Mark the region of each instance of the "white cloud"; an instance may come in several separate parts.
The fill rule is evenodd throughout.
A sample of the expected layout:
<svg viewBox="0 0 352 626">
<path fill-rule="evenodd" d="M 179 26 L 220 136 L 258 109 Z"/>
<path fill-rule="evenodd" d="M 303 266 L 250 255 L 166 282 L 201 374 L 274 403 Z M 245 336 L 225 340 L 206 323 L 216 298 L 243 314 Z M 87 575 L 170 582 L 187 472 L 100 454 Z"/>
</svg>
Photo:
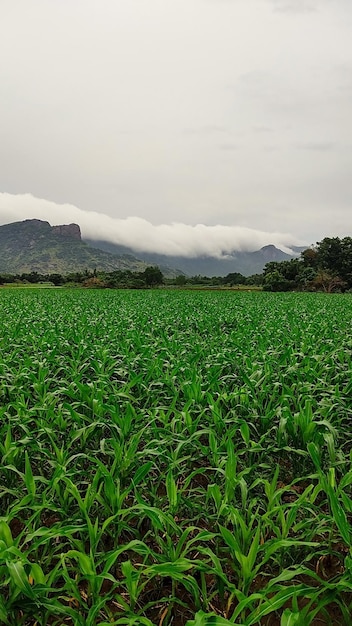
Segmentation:
<svg viewBox="0 0 352 626">
<path fill-rule="evenodd" d="M 114 218 L 105 214 L 83 210 L 73 205 L 67 204 L 60 205 L 44 199 L 40 199 L 28 194 L 14 195 L 0 192 L 0 223 L 4 224 L 27 219 L 39 219 L 47 221 L 52 225 L 67 223 L 79 223 L 83 238 L 104 240 L 129 247 L 138 252 L 154 252 L 170 256 L 174 255 L 187 257 L 207 255 L 220 257 L 235 251 L 253 251 L 271 243 L 285 251 L 290 252 L 290 246 L 302 243 L 288 233 L 268 232 L 237 226 L 228 226 L 222 225 L 208 226 L 203 224 L 191 225 L 176 222 L 156 225 L 140 217 L 131 217 L 123 219 Z"/>
<path fill-rule="evenodd" d="M 351 0 L 103 0 L 52 1 L 44 0 L 6 0 L 1 3 L 0 54 L 6 61 L 1 71 L 0 191 L 16 194 L 28 193 L 62 204 L 67 203 L 119 219 L 137 215 L 149 223 L 226 224 L 273 232 L 289 232 L 310 242 L 331 234 L 344 235 L 351 231 L 351 95 L 352 91 Z"/>
<path fill-rule="evenodd" d="M 316 12 L 318 9 L 318 2 L 311 0 L 273 0 L 274 10 L 278 12 L 296 14 Z"/>
</svg>

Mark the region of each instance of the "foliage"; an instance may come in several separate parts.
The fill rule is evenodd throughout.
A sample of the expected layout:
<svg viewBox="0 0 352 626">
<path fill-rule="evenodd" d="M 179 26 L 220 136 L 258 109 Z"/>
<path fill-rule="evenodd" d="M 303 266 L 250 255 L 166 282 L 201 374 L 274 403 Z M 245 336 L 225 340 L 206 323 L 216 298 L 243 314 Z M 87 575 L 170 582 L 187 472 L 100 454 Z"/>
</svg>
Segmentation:
<svg viewBox="0 0 352 626">
<path fill-rule="evenodd" d="M 0 276 L 0 285 L 11 282 L 36 284 L 50 281 L 54 286 L 71 285 L 80 285 L 92 288 L 128 288 L 139 289 L 147 287 L 168 286 L 185 287 L 183 286 L 226 288 L 262 287 L 266 291 L 307 291 L 342 292 L 352 289 L 352 238 L 348 237 L 342 239 L 326 237 L 314 247 L 303 251 L 300 258 L 295 258 L 288 261 L 270 261 L 265 265 L 263 273 L 247 277 L 238 272 L 232 272 L 224 276 L 204 276 L 198 275 L 190 277 L 180 274 L 174 277 L 165 279 L 159 267 L 155 266 L 133 265 L 133 257 L 122 255 L 124 261 L 118 264 L 120 268 L 109 271 L 111 265 L 103 270 L 98 257 L 90 256 L 83 270 L 82 263 L 83 257 L 74 262 L 74 255 L 70 260 L 72 271 L 67 273 L 54 272 L 49 274 L 43 274 L 37 269 L 12 275 L 4 274 Z M 88 247 L 80 241 L 70 240 L 65 242 L 65 252 L 61 251 L 64 256 L 74 247 L 78 244 Z M 54 240 L 56 247 L 64 238 L 55 236 Z M 38 238 L 42 242 L 48 237 L 48 233 Z M 51 232 L 50 224 L 46 224 L 46 228 Z M 7 225 L 4 232 L 10 227 L 17 225 Z M 100 269 L 96 270 L 98 262 Z"/>
<path fill-rule="evenodd" d="M 346 284 L 339 276 L 335 275 L 328 271 L 320 269 L 315 275 L 313 279 L 309 283 L 311 289 L 316 290 L 320 290 L 329 293 L 336 291 L 340 291 L 346 289 Z"/>
<path fill-rule="evenodd" d="M 337 237 L 327 237 L 317 244 L 318 267 L 322 269 L 330 271 L 333 275 L 337 276 L 343 281 L 352 287 L 352 237 L 346 237 L 342 239 Z"/>
<path fill-rule="evenodd" d="M 187 280 L 186 276 L 184 275 L 177 275 L 174 282 L 175 282 L 175 285 L 179 286 L 183 286 L 186 284 Z"/>
<path fill-rule="evenodd" d="M 260 625 L 270 616 L 284 624 L 310 624 L 315 616 L 321 624 L 348 623 L 351 612 L 351 553 L 352 471 L 350 450 L 351 430 L 351 297 L 336 295 L 143 290 L 2 290 L 0 385 L 1 402 L 0 441 L 1 472 L 0 493 L 0 622 L 8 626 L 35 624 L 102 625 L 111 624 Z"/>
<path fill-rule="evenodd" d="M 241 274 L 242 273 L 235 272 L 234 273 L 230 273 L 221 280 L 222 284 L 229 284 L 230 286 L 237 285 L 242 285 L 246 284 L 246 277 Z"/>
<path fill-rule="evenodd" d="M 147 265 L 131 255 L 113 255 L 92 247 L 81 240 L 79 227 L 75 225 L 51 227 L 49 223 L 41 220 L 31 219 L 0 226 L 0 272 L 5 273 L 19 274 L 24 273 L 28 274 L 35 273 L 42 274 L 50 271 L 56 274 L 66 274 L 72 272 L 83 272 L 86 268 L 91 272 L 96 266 L 102 271 L 112 271 L 116 269 L 128 269 L 134 271 L 143 271 Z"/>
<path fill-rule="evenodd" d="M 338 291 L 344 291 L 352 288 L 352 237 L 347 237 L 340 239 L 336 237 L 332 238 L 328 237 L 317 243 L 316 248 L 311 248 L 302 252 L 300 259 L 294 259 L 287 261 L 267 263 L 264 269 L 264 277 L 263 284 L 266 291 L 306 290 L 331 292 Z"/>
<path fill-rule="evenodd" d="M 148 268 L 143 272 L 133 272 L 129 270 L 115 270 L 112 272 L 107 272 L 97 271 L 95 267 L 91 272 L 87 269 L 82 272 L 75 272 L 65 275 L 55 273 L 53 274 L 41 274 L 37 272 L 26 273 L 14 275 L 6 275 L 0 278 L 0 284 L 13 283 L 22 284 L 31 283 L 29 284 L 50 283 L 55 286 L 61 286 L 65 285 L 74 286 L 80 286 L 88 288 L 140 288 L 153 287 L 163 283 L 163 276 L 159 268 Z"/>
<path fill-rule="evenodd" d="M 266 291 L 287 291 L 291 288 L 291 283 L 287 278 L 286 280 L 285 276 L 279 271 L 275 269 L 273 271 L 269 271 L 265 274 L 263 284 L 263 289 Z"/>
<path fill-rule="evenodd" d="M 152 287 L 152 286 L 161 285 L 163 282 L 163 276 L 161 270 L 156 266 L 149 266 L 144 270 L 143 275 L 143 277 L 147 286 Z"/>
</svg>

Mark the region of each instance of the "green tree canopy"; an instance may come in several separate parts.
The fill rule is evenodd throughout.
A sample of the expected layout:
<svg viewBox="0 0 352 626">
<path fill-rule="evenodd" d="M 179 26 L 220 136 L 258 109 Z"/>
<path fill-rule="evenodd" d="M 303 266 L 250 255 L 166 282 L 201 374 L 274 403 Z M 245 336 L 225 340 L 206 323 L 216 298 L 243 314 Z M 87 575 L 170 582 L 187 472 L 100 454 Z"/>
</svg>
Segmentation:
<svg viewBox="0 0 352 626">
<path fill-rule="evenodd" d="M 163 283 L 163 275 L 159 267 L 155 266 L 148 266 L 144 271 L 142 274 L 143 277 L 147 286 L 151 286 L 150 287 L 159 285 Z"/>
</svg>

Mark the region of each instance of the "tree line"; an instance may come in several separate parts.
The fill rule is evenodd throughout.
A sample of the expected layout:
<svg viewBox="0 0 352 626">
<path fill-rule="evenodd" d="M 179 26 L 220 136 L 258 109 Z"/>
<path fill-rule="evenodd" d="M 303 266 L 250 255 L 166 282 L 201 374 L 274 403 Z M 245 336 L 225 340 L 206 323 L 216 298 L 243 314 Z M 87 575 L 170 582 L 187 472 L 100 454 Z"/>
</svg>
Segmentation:
<svg viewBox="0 0 352 626">
<path fill-rule="evenodd" d="M 352 289 L 352 238 L 326 237 L 314 246 L 303 251 L 299 257 L 285 261 L 270 261 L 264 267 L 262 274 L 256 274 L 246 277 L 239 273 L 231 273 L 224 277 L 216 277 L 210 278 L 198 276 L 190 278 L 180 277 L 180 282 L 193 284 L 233 286 L 239 285 L 250 286 L 256 285 L 261 287 L 266 291 L 309 291 L 344 292 Z"/>
<path fill-rule="evenodd" d="M 342 292 L 352 289 L 352 237 L 341 238 L 337 237 L 332 238 L 326 237 L 314 247 L 304 250 L 299 258 L 281 262 L 270 262 L 266 264 L 263 274 L 263 289 L 270 291 L 307 290 L 309 291 Z"/>
<path fill-rule="evenodd" d="M 92 270 L 88 270 L 73 272 L 67 274 L 55 273 L 50 273 L 46 274 L 33 271 L 28 273 L 14 274 L 6 274 L 0 275 L 0 284 L 4 285 L 10 283 L 28 284 L 51 283 L 56 286 L 80 286 L 90 288 L 142 288 L 153 287 L 162 284 L 164 279 L 162 272 L 158 267 L 149 266 L 142 272 L 133 272 L 129 270 L 117 270 L 110 272 Z"/>
<path fill-rule="evenodd" d="M 36 272 L 25 273 L 13 275 L 7 274 L 0 276 L 0 284 L 13 283 L 38 283 L 49 282 L 57 286 L 70 286 L 75 285 L 91 288 L 131 288 L 135 289 L 156 287 L 163 284 L 177 287 L 192 286 L 233 287 L 242 285 L 250 287 L 257 286 L 266 291 L 310 291 L 343 292 L 352 289 L 352 238 L 326 237 L 314 246 L 303 251 L 299 257 L 286 261 L 271 261 L 266 264 L 262 273 L 246 277 L 238 272 L 229 273 L 226 277 L 208 277 L 199 275 L 190 277 L 181 274 L 173 278 L 165 278 L 158 266 L 149 266 L 142 272 L 133 272 L 129 270 L 117 270 L 110 272 L 85 270 L 64 275 L 59 273 L 43 274 Z"/>
</svg>

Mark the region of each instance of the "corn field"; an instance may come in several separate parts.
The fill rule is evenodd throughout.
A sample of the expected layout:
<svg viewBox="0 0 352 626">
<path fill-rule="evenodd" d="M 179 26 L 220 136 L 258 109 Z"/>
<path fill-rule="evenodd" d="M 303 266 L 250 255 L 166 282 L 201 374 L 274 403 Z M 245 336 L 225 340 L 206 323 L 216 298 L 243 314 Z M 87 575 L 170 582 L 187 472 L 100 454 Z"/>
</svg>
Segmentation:
<svg viewBox="0 0 352 626">
<path fill-rule="evenodd" d="M 352 296 L 346 295 L 227 292 L 42 290 L 2 289 L 0 293 L 0 429 L 1 478 L 0 483 L 0 623 L 6 626 L 35 625 L 99 626 L 118 625 L 173 626 L 268 626 L 349 625 L 352 621 L 352 451 Z"/>
</svg>

